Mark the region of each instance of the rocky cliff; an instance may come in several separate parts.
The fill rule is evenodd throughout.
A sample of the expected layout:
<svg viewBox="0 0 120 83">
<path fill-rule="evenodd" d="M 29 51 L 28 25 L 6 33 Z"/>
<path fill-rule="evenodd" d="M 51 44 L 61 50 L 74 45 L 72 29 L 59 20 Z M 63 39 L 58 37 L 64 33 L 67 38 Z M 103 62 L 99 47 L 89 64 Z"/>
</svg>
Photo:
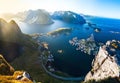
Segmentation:
<svg viewBox="0 0 120 83">
<path fill-rule="evenodd" d="M 119 67 L 116 60 L 115 54 L 113 55 L 112 55 L 114 51 L 113 50 L 114 48 L 110 46 L 110 42 L 108 46 L 108 44 L 100 47 L 99 50 L 99 51 L 92 63 L 92 67 L 91 71 L 88 71 L 90 72 L 86 75 L 85 80 L 86 81 L 91 80 L 95 79 L 93 80 L 99 81 L 97 80 L 102 80 L 109 77 L 115 78 L 113 77 L 119 77 L 120 73 L 119 75 L 120 70 L 119 72 Z"/>
</svg>

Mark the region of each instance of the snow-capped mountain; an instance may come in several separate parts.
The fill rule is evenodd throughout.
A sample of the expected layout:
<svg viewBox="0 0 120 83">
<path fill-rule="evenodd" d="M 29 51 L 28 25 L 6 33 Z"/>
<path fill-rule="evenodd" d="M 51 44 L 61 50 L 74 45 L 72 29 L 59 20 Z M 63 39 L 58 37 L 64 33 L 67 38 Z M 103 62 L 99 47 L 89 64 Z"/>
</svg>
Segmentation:
<svg viewBox="0 0 120 83">
<path fill-rule="evenodd" d="M 69 23 L 73 23 L 82 24 L 86 23 L 85 19 L 79 14 L 75 13 L 71 11 L 55 11 L 52 15 L 53 20 L 54 19 L 57 19 L 62 20 Z"/>
<path fill-rule="evenodd" d="M 25 15 L 26 15 L 24 20 L 23 21 L 30 24 L 52 24 L 53 22 L 48 12 L 44 10 L 39 9 L 37 10 L 30 10 L 26 12 L 25 11 Z"/>
</svg>

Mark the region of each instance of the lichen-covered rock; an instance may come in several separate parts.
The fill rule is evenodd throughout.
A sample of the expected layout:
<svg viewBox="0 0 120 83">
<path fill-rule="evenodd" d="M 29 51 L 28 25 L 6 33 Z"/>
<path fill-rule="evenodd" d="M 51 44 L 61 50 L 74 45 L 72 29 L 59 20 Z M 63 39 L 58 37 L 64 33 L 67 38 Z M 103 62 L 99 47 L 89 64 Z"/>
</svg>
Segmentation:
<svg viewBox="0 0 120 83">
<path fill-rule="evenodd" d="M 108 48 L 106 46 L 102 46 L 102 48 L 101 46 L 97 55 L 93 61 L 92 64 L 92 68 L 90 72 L 86 75 L 85 80 L 85 81 L 92 80 L 93 79 L 97 81 L 100 80 L 110 77 L 119 77 L 120 73 L 119 75 L 119 69 L 118 65 L 116 61 L 116 58 L 115 57 L 110 55 L 108 51 L 106 49 Z"/>
</svg>

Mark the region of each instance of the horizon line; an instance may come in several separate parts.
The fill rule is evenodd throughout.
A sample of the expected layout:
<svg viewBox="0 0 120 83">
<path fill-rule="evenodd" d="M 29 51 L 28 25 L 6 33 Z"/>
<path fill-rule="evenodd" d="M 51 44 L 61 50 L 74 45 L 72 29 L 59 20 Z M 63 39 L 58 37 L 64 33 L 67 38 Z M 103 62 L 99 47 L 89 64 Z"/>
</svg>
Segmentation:
<svg viewBox="0 0 120 83">
<path fill-rule="evenodd" d="M 107 18 L 112 19 L 116 19 L 120 20 L 120 18 L 116 17 L 110 17 L 98 15 L 88 14 L 82 13 L 78 11 L 70 10 L 58 10 L 50 11 L 45 9 L 39 8 L 40 9 L 27 9 L 22 11 L 12 12 L 0 12 L 0 16 L 6 14 L 15 14 L 28 11 L 31 10 L 36 11 L 34 10 L 38 10 L 41 9 L 39 10 L 44 10 L 48 12 L 50 15 L 50 13 L 54 13 L 56 11 L 71 11 L 78 14 L 82 15 L 86 15 L 94 17 Z"/>
</svg>

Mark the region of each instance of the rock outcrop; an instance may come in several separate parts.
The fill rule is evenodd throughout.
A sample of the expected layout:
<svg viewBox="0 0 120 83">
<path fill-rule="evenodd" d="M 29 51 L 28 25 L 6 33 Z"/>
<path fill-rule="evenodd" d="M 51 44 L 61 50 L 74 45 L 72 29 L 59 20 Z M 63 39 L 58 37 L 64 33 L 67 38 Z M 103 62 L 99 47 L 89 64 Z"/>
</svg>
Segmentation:
<svg viewBox="0 0 120 83">
<path fill-rule="evenodd" d="M 6 61 L 2 55 L 0 55 L 0 75 L 12 75 L 14 72 L 14 68 Z"/>
<path fill-rule="evenodd" d="M 101 46 L 99 49 L 99 51 L 97 55 L 93 61 L 92 63 L 92 67 L 91 71 L 88 71 L 90 72 L 86 75 L 85 80 L 86 81 L 91 80 L 95 79 L 93 80 L 99 81 L 97 80 L 102 80 L 109 77 L 115 78 L 113 77 L 119 77 L 120 73 L 119 75 L 120 70 L 119 72 L 119 67 L 116 60 L 115 54 L 113 55 L 111 55 L 111 52 L 113 54 L 113 50 L 114 48 L 110 46 L 112 44 L 108 42 L 106 44 L 108 45 Z"/>
<path fill-rule="evenodd" d="M 52 21 L 51 17 L 48 12 L 44 10 L 39 9 L 37 10 L 30 10 L 22 14 L 26 15 L 25 16 L 25 20 L 24 18 L 23 21 L 30 24 L 41 24 L 45 25 L 48 24 L 52 24 L 53 23 L 53 19 Z"/>
<path fill-rule="evenodd" d="M 30 75 L 29 74 L 29 73 L 21 71 L 15 71 L 13 67 L 6 61 L 2 55 L 0 55 L 0 83 L 33 83 Z M 21 77 L 20 78 L 20 76 L 21 76 Z M 19 78 L 19 79 L 18 80 L 18 78 Z"/>
<path fill-rule="evenodd" d="M 61 20 L 69 23 L 82 24 L 86 23 L 85 19 L 80 15 L 76 13 L 69 11 L 57 11 L 52 14 L 52 18 L 55 19 Z"/>
</svg>

